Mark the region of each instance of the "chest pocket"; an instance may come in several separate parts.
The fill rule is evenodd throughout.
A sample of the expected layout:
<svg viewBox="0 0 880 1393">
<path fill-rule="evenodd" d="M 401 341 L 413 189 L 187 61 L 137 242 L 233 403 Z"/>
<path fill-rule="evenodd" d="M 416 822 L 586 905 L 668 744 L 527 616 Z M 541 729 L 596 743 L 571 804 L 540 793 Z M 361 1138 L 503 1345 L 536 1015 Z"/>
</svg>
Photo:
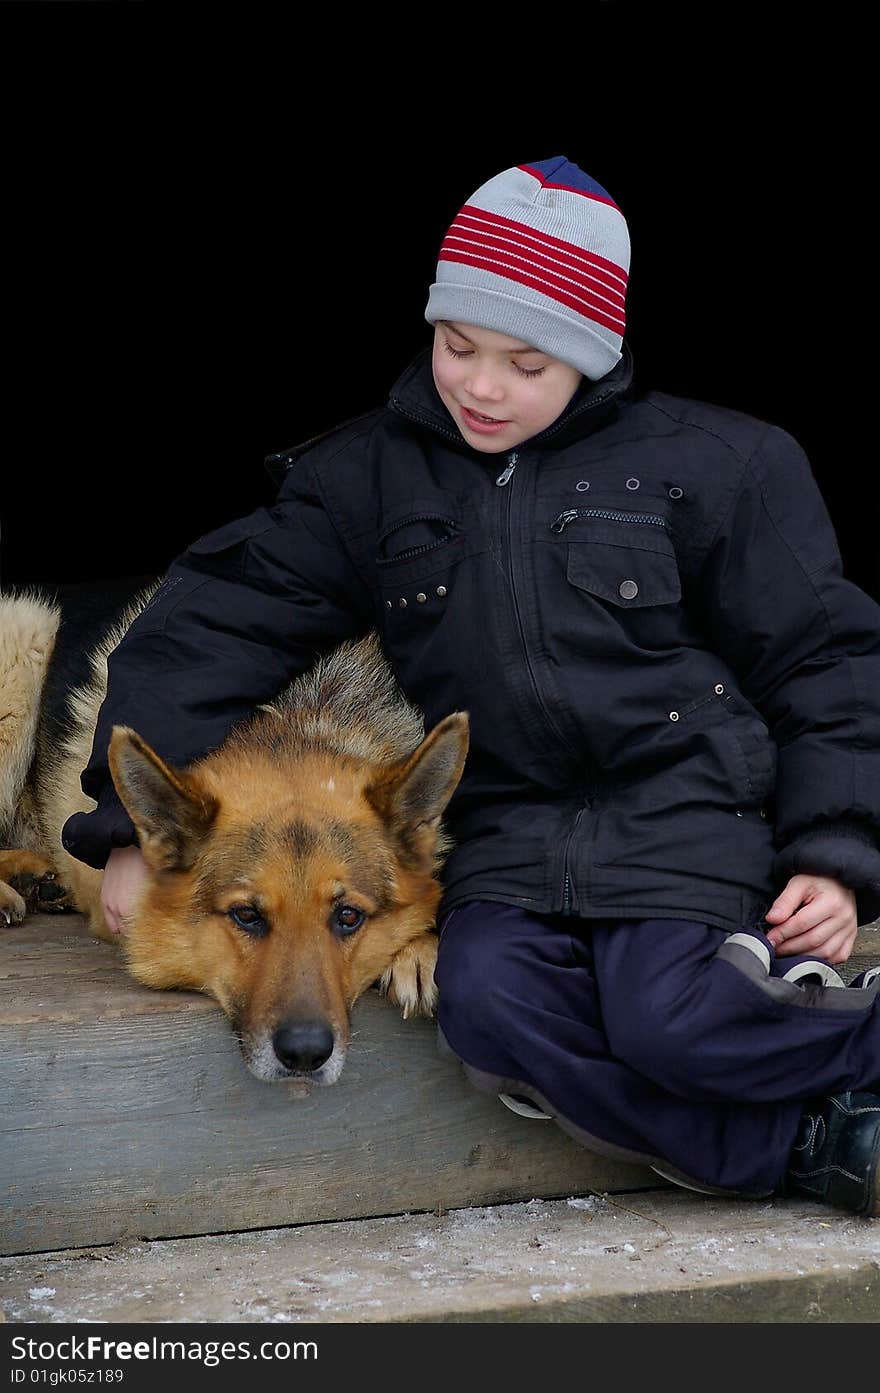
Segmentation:
<svg viewBox="0 0 880 1393">
<path fill-rule="evenodd" d="M 389 573 L 391 567 L 423 557 L 432 552 L 439 551 L 460 539 L 461 528 L 458 520 L 449 508 L 442 512 L 435 509 L 427 512 L 412 512 L 387 526 L 379 537 L 376 561 L 381 575 Z"/>
<path fill-rule="evenodd" d="M 405 505 L 387 513 L 377 535 L 374 560 L 377 586 L 385 608 L 390 598 L 396 608 L 402 599 L 422 604 L 416 597 L 427 589 L 427 582 L 433 581 L 434 588 L 445 583 L 448 575 L 466 557 L 483 550 L 485 544 L 477 519 L 465 523 L 464 502 L 458 494 L 450 493 L 410 498 Z"/>
<path fill-rule="evenodd" d="M 675 550 L 665 522 L 661 519 L 654 521 L 651 514 L 621 514 L 619 519 L 590 516 L 585 510 L 577 510 L 586 514 L 572 518 L 566 567 L 567 577 L 572 585 L 622 608 L 639 608 L 677 603 L 681 598 L 681 584 Z"/>
<path fill-rule="evenodd" d="M 458 499 L 453 497 L 429 500 L 411 499 L 408 507 L 385 519 L 376 544 L 375 566 L 377 606 L 383 647 L 405 692 L 424 708 L 439 700 L 451 673 L 469 652 L 461 636 L 482 602 L 479 557 L 488 547 L 477 518 L 466 521 Z"/>
</svg>

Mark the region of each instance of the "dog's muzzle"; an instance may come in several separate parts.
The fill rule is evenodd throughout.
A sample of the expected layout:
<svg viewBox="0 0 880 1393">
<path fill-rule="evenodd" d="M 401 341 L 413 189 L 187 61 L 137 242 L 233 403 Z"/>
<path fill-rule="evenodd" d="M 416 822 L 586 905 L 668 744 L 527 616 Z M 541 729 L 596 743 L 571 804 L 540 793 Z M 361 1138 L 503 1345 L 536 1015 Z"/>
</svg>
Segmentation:
<svg viewBox="0 0 880 1393">
<path fill-rule="evenodd" d="M 324 1086 L 338 1082 L 346 1059 L 347 1045 L 345 1038 L 336 1036 L 328 1022 L 312 1021 L 283 1024 L 271 1034 L 249 1035 L 239 1034 L 241 1049 L 250 1072 L 261 1081 L 272 1082 L 298 1078 L 313 1084 Z"/>
<path fill-rule="evenodd" d="M 281 1026 L 272 1037 L 272 1044 L 275 1055 L 285 1068 L 295 1073 L 311 1073 L 318 1069 L 328 1060 L 334 1049 L 335 1037 L 329 1025 L 322 1021 L 308 1021 Z"/>
</svg>

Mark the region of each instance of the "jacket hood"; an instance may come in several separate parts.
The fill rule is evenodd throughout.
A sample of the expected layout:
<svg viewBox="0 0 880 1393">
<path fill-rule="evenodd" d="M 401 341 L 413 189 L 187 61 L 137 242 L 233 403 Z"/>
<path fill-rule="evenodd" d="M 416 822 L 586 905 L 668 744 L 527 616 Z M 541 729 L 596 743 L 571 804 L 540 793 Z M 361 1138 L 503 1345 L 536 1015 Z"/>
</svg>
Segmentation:
<svg viewBox="0 0 880 1393">
<path fill-rule="evenodd" d="M 551 448 L 566 445 L 591 433 L 616 412 L 620 403 L 633 392 L 633 360 L 628 345 L 624 342 L 621 359 L 612 371 L 596 382 L 584 377 L 564 410 L 547 428 L 522 443 L 531 445 L 547 443 Z M 388 400 L 388 407 L 408 419 L 448 437 L 452 436 L 461 447 L 481 455 L 486 453 L 469 444 L 437 391 L 432 369 L 433 348 L 429 346 L 419 352 L 392 386 Z"/>
</svg>

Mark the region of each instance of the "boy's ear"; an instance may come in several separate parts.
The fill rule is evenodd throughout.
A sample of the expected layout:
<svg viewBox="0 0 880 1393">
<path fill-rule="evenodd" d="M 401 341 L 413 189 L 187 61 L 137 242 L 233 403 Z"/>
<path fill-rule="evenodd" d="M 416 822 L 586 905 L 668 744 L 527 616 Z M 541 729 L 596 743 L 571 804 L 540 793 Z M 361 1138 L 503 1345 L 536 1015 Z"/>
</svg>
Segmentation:
<svg viewBox="0 0 880 1393">
<path fill-rule="evenodd" d="M 137 829 L 141 848 L 148 865 L 155 871 L 180 871 L 189 869 L 195 861 L 199 846 L 212 824 L 218 808 L 217 800 L 202 791 L 190 777 L 168 765 L 130 728 L 114 726 L 109 746 L 109 765 L 116 791 Z"/>
<path fill-rule="evenodd" d="M 467 712 L 455 712 L 440 722 L 406 761 L 377 776 L 364 792 L 368 800 L 389 826 L 402 846 L 418 860 L 431 860 L 435 852 L 440 819 L 462 775 L 469 746 L 469 720 Z"/>
</svg>

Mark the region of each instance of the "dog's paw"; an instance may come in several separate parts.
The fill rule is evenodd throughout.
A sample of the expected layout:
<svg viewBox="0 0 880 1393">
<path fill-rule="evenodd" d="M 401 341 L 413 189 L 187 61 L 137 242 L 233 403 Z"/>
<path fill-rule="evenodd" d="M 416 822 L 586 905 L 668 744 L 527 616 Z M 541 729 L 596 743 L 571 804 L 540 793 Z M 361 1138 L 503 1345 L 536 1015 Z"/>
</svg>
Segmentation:
<svg viewBox="0 0 880 1393">
<path fill-rule="evenodd" d="M 22 923 L 28 909 L 24 899 L 9 885 L 4 882 L 0 881 L 0 928 Z"/>
<path fill-rule="evenodd" d="M 56 913 L 69 911 L 75 908 L 71 893 L 57 878 L 56 873 L 52 870 L 47 870 L 41 874 L 35 874 L 28 871 L 10 877 L 10 883 L 26 902 L 28 910 L 32 913 Z"/>
<path fill-rule="evenodd" d="M 36 876 L 27 887 L 17 886 L 28 902 L 28 907 L 32 914 L 64 914 L 76 908 L 71 890 L 61 883 L 54 871 L 46 871 L 45 875 Z"/>
<path fill-rule="evenodd" d="M 417 1015 L 432 1017 L 435 1011 L 437 996 L 434 972 L 437 956 L 438 938 L 434 932 L 425 932 L 414 939 L 398 952 L 379 981 L 379 989 L 388 999 L 401 1007 L 404 1019 Z"/>
</svg>

